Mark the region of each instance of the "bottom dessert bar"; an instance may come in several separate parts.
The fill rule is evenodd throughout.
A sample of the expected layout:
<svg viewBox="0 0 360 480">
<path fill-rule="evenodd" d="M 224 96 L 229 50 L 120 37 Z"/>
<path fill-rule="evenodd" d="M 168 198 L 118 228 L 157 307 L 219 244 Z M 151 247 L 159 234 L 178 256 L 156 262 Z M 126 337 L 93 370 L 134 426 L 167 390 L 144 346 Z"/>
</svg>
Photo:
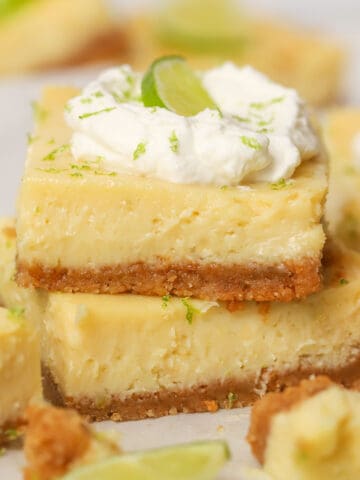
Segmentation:
<svg viewBox="0 0 360 480">
<path fill-rule="evenodd" d="M 16 308 L 9 310 L 0 307 L 0 389 L 1 393 L 0 402 L 0 444 L 13 439 L 14 433 L 13 429 L 21 423 L 24 411 L 28 404 L 41 398 L 40 351 L 38 333 L 24 318 L 22 310 Z"/>
<path fill-rule="evenodd" d="M 33 321 L 42 326 L 42 359 L 47 397 L 59 404 L 73 407 L 94 420 L 112 419 L 119 421 L 186 412 L 214 411 L 221 407 L 229 408 L 251 404 L 265 392 L 280 390 L 316 373 L 326 373 L 335 380 L 349 386 L 357 384 L 360 374 L 360 254 L 338 246 L 326 252 L 325 289 L 305 300 L 287 304 L 246 302 L 232 305 L 231 311 L 223 304 L 185 298 L 54 293 L 50 294 L 20 288 L 14 283 L 15 249 L 13 220 L 0 220 L 0 266 L 0 295 L 5 305 L 12 306 L 22 300 Z"/>
<path fill-rule="evenodd" d="M 313 374 L 328 374 L 331 378 L 350 386 L 358 381 L 360 369 L 360 258 L 357 254 L 339 247 L 335 255 L 328 254 L 328 264 L 325 270 L 326 288 L 321 292 L 302 301 L 289 304 L 266 304 L 244 303 L 233 313 L 217 303 L 167 297 L 162 298 L 127 295 L 50 294 L 43 324 L 43 364 L 47 380 L 58 403 L 73 407 L 94 420 L 129 420 L 186 412 L 214 411 L 223 408 L 248 405 L 268 391 L 279 390 Z"/>
</svg>

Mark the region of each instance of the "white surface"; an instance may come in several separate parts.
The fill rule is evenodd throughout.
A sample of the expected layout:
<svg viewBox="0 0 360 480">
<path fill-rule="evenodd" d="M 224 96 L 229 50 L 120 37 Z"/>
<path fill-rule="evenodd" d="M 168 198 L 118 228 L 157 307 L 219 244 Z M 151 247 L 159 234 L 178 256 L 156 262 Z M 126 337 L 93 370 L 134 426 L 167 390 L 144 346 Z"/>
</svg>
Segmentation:
<svg viewBox="0 0 360 480">
<path fill-rule="evenodd" d="M 122 433 L 122 445 L 127 450 L 149 448 L 174 443 L 207 438 L 224 438 L 229 441 L 233 456 L 233 460 L 220 478 L 236 480 L 245 479 L 241 475 L 241 465 L 254 464 L 247 445 L 244 439 L 248 423 L 248 409 L 243 410 L 223 411 L 213 414 L 198 414 L 119 424 L 101 423 L 100 428 L 115 428 Z M 0 126 L 0 160 L 1 164 L 0 177 L 0 215 L 13 214 L 14 210 L 15 197 L 24 163 L 26 143 L 26 133 L 31 130 L 31 112 L 30 103 L 37 98 L 42 86 L 49 83 L 83 85 L 94 75 L 94 71 L 85 70 L 17 79 L 0 80 L 0 103 L 1 107 Z M 287 16 L 304 24 L 338 35 L 350 52 L 349 71 L 345 79 L 344 94 L 345 101 L 360 105 L 360 35 L 357 31 L 360 21 L 360 2 L 356 0 L 292 0 L 257 0 L 256 9 L 264 8 L 271 12 Z M 20 452 L 10 452 L 0 459 L 0 480 L 21 480 L 22 456 Z M 124 5 L 127 11 L 143 4 L 152 5 L 152 0 L 112 0 L 113 4 Z M 218 431 L 219 425 L 223 425 L 223 431 Z M 255 4 L 249 0 L 243 3 Z"/>
</svg>

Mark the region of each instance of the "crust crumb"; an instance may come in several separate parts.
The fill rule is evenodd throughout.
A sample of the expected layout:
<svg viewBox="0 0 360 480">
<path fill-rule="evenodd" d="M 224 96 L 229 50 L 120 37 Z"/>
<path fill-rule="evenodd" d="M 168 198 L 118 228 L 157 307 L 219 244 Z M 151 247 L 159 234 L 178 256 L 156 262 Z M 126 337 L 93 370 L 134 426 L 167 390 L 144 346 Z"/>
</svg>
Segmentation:
<svg viewBox="0 0 360 480">
<path fill-rule="evenodd" d="M 49 480 L 63 475 L 70 469 L 72 464 L 84 455 L 90 446 L 91 440 L 91 432 L 85 422 L 75 411 L 46 406 L 29 406 L 26 412 L 26 419 L 27 423 L 24 450 L 28 465 L 24 472 L 24 479 L 27 480 Z"/>
<path fill-rule="evenodd" d="M 204 400 L 204 403 L 206 408 L 208 412 L 214 412 L 218 411 L 219 407 L 217 402 L 216 401 L 212 401 Z"/>
<path fill-rule="evenodd" d="M 302 380 L 299 385 L 287 388 L 282 392 L 268 393 L 254 404 L 251 414 L 250 428 L 247 436 L 247 440 L 251 447 L 253 453 L 260 463 L 264 462 L 265 451 L 267 440 L 270 430 L 272 417 L 280 412 L 289 410 L 295 405 L 315 395 L 335 384 L 326 376 L 319 376 L 311 379 Z"/>
</svg>

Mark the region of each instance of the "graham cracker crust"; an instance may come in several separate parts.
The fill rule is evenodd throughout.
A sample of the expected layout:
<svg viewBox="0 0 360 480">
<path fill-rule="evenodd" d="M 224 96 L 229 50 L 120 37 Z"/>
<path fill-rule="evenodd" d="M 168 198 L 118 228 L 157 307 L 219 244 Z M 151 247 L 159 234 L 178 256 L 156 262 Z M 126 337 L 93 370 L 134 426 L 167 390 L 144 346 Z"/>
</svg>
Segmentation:
<svg viewBox="0 0 360 480">
<path fill-rule="evenodd" d="M 100 402 L 88 397 L 79 398 L 62 395 L 60 386 L 56 384 L 51 372 L 47 367 L 43 367 L 44 389 L 44 396 L 56 405 L 75 409 L 91 421 L 102 421 L 106 420 L 121 421 L 135 420 L 187 413 L 214 412 L 221 408 L 233 408 L 249 406 L 268 392 L 279 392 L 288 387 L 298 385 L 301 380 L 306 379 L 314 375 L 325 375 L 335 382 L 343 385 L 348 388 L 358 388 L 360 379 L 360 355 L 345 366 L 331 369 L 302 367 L 290 372 L 277 372 L 264 369 L 257 378 L 243 379 L 230 379 L 224 382 L 214 382 L 210 384 L 203 384 L 190 389 L 186 389 L 175 391 L 163 390 L 151 393 L 145 393 L 134 394 L 122 400 L 114 394 Z"/>
<path fill-rule="evenodd" d="M 160 260 L 155 264 L 137 263 L 126 265 L 103 266 L 98 268 L 90 268 L 78 269 L 59 266 L 51 268 L 38 264 L 30 264 L 17 260 L 17 281 L 20 286 L 27 287 L 32 286 L 50 291 L 114 294 L 127 293 L 154 296 L 172 295 L 180 297 L 195 297 L 200 299 L 230 302 L 257 301 L 273 301 L 288 302 L 305 297 L 319 290 L 322 286 L 321 259 L 309 257 L 296 262 L 288 261 L 275 265 L 271 265 L 252 263 L 245 265 L 199 264 L 194 263 L 180 264 L 170 264 Z"/>
</svg>

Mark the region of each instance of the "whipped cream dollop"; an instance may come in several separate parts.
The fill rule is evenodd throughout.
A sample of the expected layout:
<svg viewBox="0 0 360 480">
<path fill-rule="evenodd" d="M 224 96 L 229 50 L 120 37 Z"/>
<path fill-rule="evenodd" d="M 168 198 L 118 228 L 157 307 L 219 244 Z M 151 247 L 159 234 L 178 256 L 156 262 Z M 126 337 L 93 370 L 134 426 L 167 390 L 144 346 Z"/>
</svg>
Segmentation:
<svg viewBox="0 0 360 480">
<path fill-rule="evenodd" d="M 221 185 L 236 185 L 258 181 L 273 182 L 291 177 L 298 165 L 317 154 L 319 147 L 317 138 L 311 127 L 305 106 L 295 90 L 280 86 L 250 67 L 237 67 L 230 62 L 219 67 L 199 73 L 204 86 L 220 110 L 207 109 L 191 117 L 184 117 L 161 107 L 145 107 L 141 100 L 141 74 L 136 73 L 127 65 L 107 70 L 85 88 L 80 95 L 70 100 L 65 109 L 66 121 L 73 131 L 71 146 L 73 156 L 78 160 L 86 158 L 99 158 L 114 171 L 153 177 L 176 183 L 196 183 Z"/>
</svg>

